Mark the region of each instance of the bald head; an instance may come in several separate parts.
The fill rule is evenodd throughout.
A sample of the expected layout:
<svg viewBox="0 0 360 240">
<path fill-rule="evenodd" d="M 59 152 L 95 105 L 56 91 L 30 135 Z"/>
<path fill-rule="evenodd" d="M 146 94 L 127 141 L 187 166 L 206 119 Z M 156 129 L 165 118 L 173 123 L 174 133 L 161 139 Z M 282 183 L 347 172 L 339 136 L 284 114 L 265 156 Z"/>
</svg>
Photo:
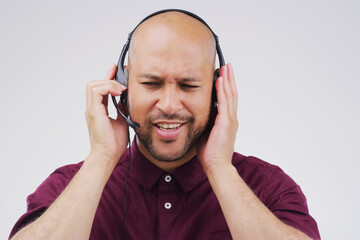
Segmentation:
<svg viewBox="0 0 360 240">
<path fill-rule="evenodd" d="M 140 24 L 134 32 L 131 40 L 128 58 L 128 62 L 129 66 L 136 62 L 136 58 L 141 56 L 147 49 L 157 47 L 163 47 L 163 49 L 168 51 L 169 55 L 176 54 L 181 57 L 181 51 L 189 51 L 193 48 L 193 54 L 197 54 L 200 57 L 208 60 L 211 65 L 214 66 L 216 53 L 215 40 L 213 35 L 207 26 L 198 20 L 184 13 L 172 11 L 174 12 L 166 12 L 152 17 Z M 184 57 L 188 54 L 184 53 Z"/>
</svg>

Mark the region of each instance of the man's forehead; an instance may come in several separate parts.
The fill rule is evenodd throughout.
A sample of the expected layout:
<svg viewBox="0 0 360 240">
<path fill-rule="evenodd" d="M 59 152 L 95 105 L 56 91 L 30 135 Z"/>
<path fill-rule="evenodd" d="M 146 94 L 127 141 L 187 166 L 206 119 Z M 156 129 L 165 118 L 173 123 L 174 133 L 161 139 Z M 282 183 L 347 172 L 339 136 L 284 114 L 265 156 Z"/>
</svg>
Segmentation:
<svg viewBox="0 0 360 240">
<path fill-rule="evenodd" d="M 166 26 L 172 29 L 176 32 L 177 31 L 184 34 L 189 33 L 196 35 L 204 35 L 212 40 L 214 37 L 210 29 L 205 25 L 197 19 L 182 12 L 170 11 L 171 12 L 166 12 L 153 16 L 142 23 L 136 28 L 133 34 L 133 40 L 139 32 L 153 29 L 160 26 Z"/>
<path fill-rule="evenodd" d="M 215 56 L 215 40 L 213 35 L 209 28 L 197 19 L 181 12 L 167 12 L 152 17 L 140 24 L 134 32 L 131 41 L 129 58 L 132 51 L 137 48 L 146 47 L 150 44 L 151 41 L 163 41 L 167 38 L 172 37 L 178 39 L 182 39 L 185 41 L 191 41 L 199 43 L 205 47 L 207 52 L 209 52 L 211 56 Z"/>
</svg>

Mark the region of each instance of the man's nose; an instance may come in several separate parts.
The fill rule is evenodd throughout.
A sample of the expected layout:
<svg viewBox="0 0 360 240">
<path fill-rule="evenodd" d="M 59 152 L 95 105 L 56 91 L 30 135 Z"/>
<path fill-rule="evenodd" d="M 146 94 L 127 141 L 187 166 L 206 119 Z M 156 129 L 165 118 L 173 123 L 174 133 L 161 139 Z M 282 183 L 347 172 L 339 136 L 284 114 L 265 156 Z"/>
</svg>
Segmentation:
<svg viewBox="0 0 360 240">
<path fill-rule="evenodd" d="M 159 98 L 158 102 L 156 103 L 156 107 L 164 113 L 170 115 L 179 112 L 182 108 L 183 107 L 182 102 L 180 97 L 180 93 L 179 93 L 174 85 L 164 87 Z"/>
</svg>

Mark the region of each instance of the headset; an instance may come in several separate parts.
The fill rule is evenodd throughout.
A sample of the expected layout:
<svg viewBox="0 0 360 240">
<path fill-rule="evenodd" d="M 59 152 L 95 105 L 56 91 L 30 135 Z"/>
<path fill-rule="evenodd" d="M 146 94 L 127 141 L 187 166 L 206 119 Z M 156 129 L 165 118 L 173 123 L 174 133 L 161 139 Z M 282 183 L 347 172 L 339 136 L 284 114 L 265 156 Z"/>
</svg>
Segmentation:
<svg viewBox="0 0 360 240">
<path fill-rule="evenodd" d="M 216 50 L 218 57 L 220 68 L 225 65 L 224 57 L 220 46 L 218 37 L 204 20 L 195 14 L 191 12 L 185 10 L 179 9 L 165 9 L 153 13 L 144 18 L 128 35 L 127 41 L 123 47 L 118 61 L 116 74 L 115 76 L 115 80 L 127 87 L 128 79 L 129 77 L 128 70 L 124 68 L 124 61 L 130 46 L 131 38 L 134 32 L 138 26 L 150 18 L 157 15 L 168 12 L 178 12 L 183 13 L 196 19 L 202 23 L 210 30 L 214 37 L 216 45 Z M 136 131 L 140 126 L 140 124 L 136 122 L 131 120 L 129 114 L 125 112 L 127 101 L 127 90 L 121 94 L 120 99 L 120 105 L 121 103 L 124 110 L 124 112 L 122 112 L 115 97 L 112 95 L 112 100 L 114 105 L 118 112 L 130 127 Z M 213 77 L 212 98 L 212 102 L 213 106 L 217 106 L 217 102 L 215 86 L 216 79 L 219 77 L 219 72 L 216 70 Z"/>
</svg>

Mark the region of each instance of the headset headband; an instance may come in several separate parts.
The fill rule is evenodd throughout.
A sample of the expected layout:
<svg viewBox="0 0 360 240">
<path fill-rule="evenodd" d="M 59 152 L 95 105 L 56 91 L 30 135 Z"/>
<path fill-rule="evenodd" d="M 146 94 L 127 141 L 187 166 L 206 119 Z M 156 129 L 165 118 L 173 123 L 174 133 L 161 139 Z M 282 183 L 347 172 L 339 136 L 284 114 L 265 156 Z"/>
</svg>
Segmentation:
<svg viewBox="0 0 360 240">
<path fill-rule="evenodd" d="M 124 84 L 126 81 L 124 73 L 124 68 L 123 68 L 125 60 L 126 54 L 130 46 L 131 39 L 134 32 L 138 27 L 141 24 L 150 18 L 157 15 L 168 12 L 178 12 L 183 13 L 196 19 L 202 23 L 210 30 L 214 37 L 216 45 L 216 50 L 218 57 L 220 67 L 224 66 L 225 62 L 223 54 L 219 43 L 219 39 L 218 37 L 204 20 L 195 14 L 185 10 L 179 9 L 165 9 L 153 13 L 144 18 L 128 35 L 127 41 L 123 47 L 123 48 L 120 55 L 118 63 L 118 70 L 116 73 L 115 80 L 119 81 L 120 83 Z"/>
</svg>

